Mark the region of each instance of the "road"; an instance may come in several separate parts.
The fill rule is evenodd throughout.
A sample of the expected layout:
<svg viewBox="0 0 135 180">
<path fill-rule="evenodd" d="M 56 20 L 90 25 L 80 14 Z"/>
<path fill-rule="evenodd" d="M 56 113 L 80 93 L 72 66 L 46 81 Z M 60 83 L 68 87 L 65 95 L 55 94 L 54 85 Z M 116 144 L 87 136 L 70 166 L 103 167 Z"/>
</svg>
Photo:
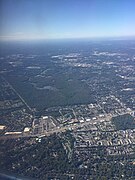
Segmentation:
<svg viewBox="0 0 135 180">
<path fill-rule="evenodd" d="M 79 128 L 81 128 L 85 126 L 90 125 L 92 122 L 93 124 L 96 123 L 106 121 L 110 121 L 112 117 L 116 117 L 114 116 L 113 116 L 110 114 L 109 114 L 104 117 L 98 117 L 97 119 L 90 121 L 86 122 L 88 121 L 81 123 L 76 123 L 65 126 L 60 127 L 56 127 L 49 131 L 43 132 L 45 133 L 37 134 L 27 134 L 23 133 L 18 135 L 19 134 L 15 135 L 6 135 L 0 136 L 0 140 L 12 139 L 21 138 L 36 137 L 49 136 L 55 133 L 58 134 L 56 133 L 66 132 L 68 130 L 75 130 Z M 121 115 L 123 115 L 126 113 L 121 113 Z M 129 111 L 126 112 L 129 113 Z"/>
<path fill-rule="evenodd" d="M 32 111 L 32 110 L 25 100 L 21 97 L 21 96 L 14 88 L 4 77 L 3 78 L 8 85 L 16 94 L 25 105 L 30 111 L 31 113 Z"/>
<path fill-rule="evenodd" d="M 66 132 L 68 130 L 74 130 L 80 128 L 84 126 L 86 126 L 90 124 L 90 122 L 85 122 L 83 123 L 77 123 L 66 126 L 60 127 L 56 127 L 49 131 L 43 132 L 45 133 L 37 134 L 25 134 L 25 133 L 14 135 L 6 135 L 0 136 L 0 140 L 13 139 L 21 138 L 25 138 L 32 137 L 30 138 L 34 137 L 49 136 L 55 133 L 58 134 L 56 133 Z M 105 118 L 99 118 L 95 120 L 93 121 L 95 122 L 99 122 L 105 120 Z M 110 121 L 110 116 L 106 117 L 107 122 L 109 119 Z"/>
</svg>

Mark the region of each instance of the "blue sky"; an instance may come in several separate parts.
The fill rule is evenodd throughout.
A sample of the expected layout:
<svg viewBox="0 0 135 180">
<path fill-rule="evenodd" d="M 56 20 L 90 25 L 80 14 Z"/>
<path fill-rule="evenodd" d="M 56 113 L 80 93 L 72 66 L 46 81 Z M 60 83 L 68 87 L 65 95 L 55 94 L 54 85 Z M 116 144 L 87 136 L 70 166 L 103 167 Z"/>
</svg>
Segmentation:
<svg viewBox="0 0 135 180">
<path fill-rule="evenodd" d="M 0 0 L 0 39 L 54 39 L 65 38 L 102 37 L 107 37 L 130 36 L 135 36 L 135 0 Z"/>
</svg>

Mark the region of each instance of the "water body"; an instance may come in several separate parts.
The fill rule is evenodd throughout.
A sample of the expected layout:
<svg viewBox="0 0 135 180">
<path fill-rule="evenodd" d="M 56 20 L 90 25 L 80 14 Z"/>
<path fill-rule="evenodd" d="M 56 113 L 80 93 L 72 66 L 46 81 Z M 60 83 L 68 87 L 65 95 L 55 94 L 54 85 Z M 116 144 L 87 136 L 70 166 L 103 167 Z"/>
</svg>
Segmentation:
<svg viewBox="0 0 135 180">
<path fill-rule="evenodd" d="M 35 88 L 39 90 L 45 90 L 58 91 L 58 89 L 54 87 L 50 86 L 48 86 L 38 87 L 36 83 L 31 83 L 34 87 Z"/>
</svg>

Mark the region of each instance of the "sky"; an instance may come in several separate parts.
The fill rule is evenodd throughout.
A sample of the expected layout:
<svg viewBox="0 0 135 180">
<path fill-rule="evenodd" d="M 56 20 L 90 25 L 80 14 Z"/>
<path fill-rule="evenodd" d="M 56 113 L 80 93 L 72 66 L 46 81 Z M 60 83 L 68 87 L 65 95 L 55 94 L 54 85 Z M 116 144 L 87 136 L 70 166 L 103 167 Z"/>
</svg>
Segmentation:
<svg viewBox="0 0 135 180">
<path fill-rule="evenodd" d="M 131 36 L 135 36 L 135 0 L 0 0 L 0 40 L 4 40 L 35 39 L 49 39 L 82 38 L 108 37 Z"/>
</svg>

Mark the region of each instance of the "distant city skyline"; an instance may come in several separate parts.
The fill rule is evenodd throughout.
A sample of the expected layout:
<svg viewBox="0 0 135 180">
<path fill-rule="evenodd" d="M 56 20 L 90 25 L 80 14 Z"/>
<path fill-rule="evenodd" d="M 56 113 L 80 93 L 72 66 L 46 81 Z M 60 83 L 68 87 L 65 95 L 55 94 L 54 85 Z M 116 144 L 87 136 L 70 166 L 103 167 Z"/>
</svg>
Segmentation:
<svg viewBox="0 0 135 180">
<path fill-rule="evenodd" d="M 134 24 L 135 16 L 135 0 L 72 0 L 34 0 L 0 0 L 0 40 L 13 40 L 46 39 L 55 39 L 78 38 L 95 38 L 99 37 L 103 38 L 110 37 L 131 36 L 135 36 L 135 22 Z"/>
</svg>

